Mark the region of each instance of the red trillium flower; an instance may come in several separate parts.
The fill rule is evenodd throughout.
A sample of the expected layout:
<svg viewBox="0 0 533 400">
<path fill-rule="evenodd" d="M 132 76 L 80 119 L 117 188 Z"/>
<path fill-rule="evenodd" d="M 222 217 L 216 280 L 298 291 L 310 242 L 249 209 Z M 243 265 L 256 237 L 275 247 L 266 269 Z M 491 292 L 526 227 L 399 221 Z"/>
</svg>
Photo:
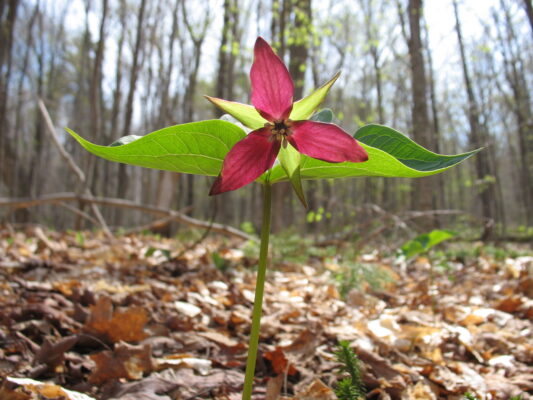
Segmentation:
<svg viewBox="0 0 533 400">
<path fill-rule="evenodd" d="M 332 163 L 347 162 L 362 162 L 368 159 L 367 153 L 352 136 L 336 125 L 308 120 L 293 121 L 289 119 L 293 105 L 294 84 L 286 67 L 270 46 L 263 38 L 259 37 L 254 45 L 254 59 L 250 74 L 252 91 L 251 98 L 253 106 L 266 121 L 264 127 L 253 131 L 235 145 L 225 157 L 221 173 L 210 189 L 210 196 L 237 189 L 252 182 L 272 167 L 282 146 L 292 145 L 299 152 L 313 158 Z"/>
</svg>

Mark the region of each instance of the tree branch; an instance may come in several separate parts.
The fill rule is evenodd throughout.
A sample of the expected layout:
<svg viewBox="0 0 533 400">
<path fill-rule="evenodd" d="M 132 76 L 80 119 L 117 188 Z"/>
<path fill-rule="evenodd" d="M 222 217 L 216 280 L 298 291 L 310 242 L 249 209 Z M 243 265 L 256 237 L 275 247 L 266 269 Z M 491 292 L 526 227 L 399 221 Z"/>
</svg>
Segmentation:
<svg viewBox="0 0 533 400">
<path fill-rule="evenodd" d="M 39 97 L 38 102 L 39 108 L 44 120 L 47 129 L 45 130 L 49 135 L 61 156 L 67 163 L 82 184 L 84 195 L 88 197 L 94 197 L 88 187 L 85 175 L 81 169 L 77 165 L 71 156 L 66 151 L 56 136 L 54 125 L 43 101 Z M 107 237 L 113 238 L 113 236 L 106 222 L 96 204 L 91 203 L 91 208 L 103 230 Z"/>
<path fill-rule="evenodd" d="M 71 192 L 49 194 L 31 198 L 20 198 L 16 199 L 8 198 L 0 198 L 0 206 L 9 207 L 14 209 L 25 208 L 46 204 L 56 204 L 67 201 L 77 201 L 83 203 L 96 204 L 133 209 L 156 215 L 168 217 L 177 222 L 183 223 L 196 228 L 209 229 L 212 231 L 246 240 L 253 240 L 254 237 L 240 230 L 230 226 L 216 223 L 211 223 L 193 218 L 174 210 L 136 203 L 132 201 L 123 199 L 102 197 L 95 197 L 88 195 L 81 195 Z"/>
</svg>

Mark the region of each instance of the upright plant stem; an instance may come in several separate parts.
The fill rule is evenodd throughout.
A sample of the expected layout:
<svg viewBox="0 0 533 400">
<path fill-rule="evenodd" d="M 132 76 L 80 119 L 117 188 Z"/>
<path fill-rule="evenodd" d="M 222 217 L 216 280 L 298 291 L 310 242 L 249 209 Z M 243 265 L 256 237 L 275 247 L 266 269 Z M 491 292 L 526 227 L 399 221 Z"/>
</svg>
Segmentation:
<svg viewBox="0 0 533 400">
<path fill-rule="evenodd" d="M 252 321 L 246 370 L 244 386 L 243 391 L 242 400 L 250 400 L 252 392 L 259 339 L 263 297 L 268 254 L 271 216 L 271 184 L 268 182 L 263 185 L 263 215 L 260 240 L 261 240 L 258 270 L 255 293 L 255 297 L 253 310 Z"/>
</svg>

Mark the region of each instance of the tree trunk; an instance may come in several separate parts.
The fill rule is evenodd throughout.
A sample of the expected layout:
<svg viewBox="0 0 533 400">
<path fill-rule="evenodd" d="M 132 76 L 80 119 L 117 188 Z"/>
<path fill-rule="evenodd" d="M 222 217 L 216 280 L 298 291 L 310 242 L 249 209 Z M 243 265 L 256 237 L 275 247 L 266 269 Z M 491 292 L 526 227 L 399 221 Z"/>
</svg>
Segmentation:
<svg viewBox="0 0 533 400">
<path fill-rule="evenodd" d="M 423 10 L 422 0 L 409 0 L 408 7 L 408 11 L 410 34 L 408 45 L 410 60 L 413 104 L 412 109 L 413 135 L 414 140 L 424 147 L 431 149 L 433 145 L 433 139 L 431 126 L 428 115 L 427 94 L 427 85 L 420 26 L 421 16 Z M 412 207 L 417 210 L 424 211 L 430 210 L 434 208 L 433 197 L 435 182 L 433 177 L 415 179 L 411 199 Z M 426 218 L 419 223 L 425 231 L 433 228 L 434 222 L 432 219 Z"/>
<path fill-rule="evenodd" d="M 102 68 L 105 44 L 105 33 L 108 10 L 108 0 L 102 0 L 102 14 L 99 31 L 99 38 L 96 51 L 89 92 L 90 121 L 91 131 L 94 136 L 94 140 L 98 143 L 102 142 L 103 129 L 102 128 L 100 110 L 101 112 L 101 106 L 100 102 L 101 98 L 102 72 Z M 87 182 L 91 184 L 93 193 L 99 194 L 98 187 L 102 185 L 102 181 L 99 179 L 98 166 L 103 164 L 97 161 L 96 157 L 91 157 L 91 161 L 89 164 Z"/>
<path fill-rule="evenodd" d="M 532 0 L 523 0 L 523 3 L 528 19 L 531 29 L 532 34 L 533 36 L 533 9 Z"/>
<path fill-rule="evenodd" d="M 122 29 L 118 41 L 118 51 L 115 72 L 115 83 L 113 93 L 113 99 L 111 115 L 110 132 L 110 138 L 108 138 L 109 142 L 112 136 L 118 139 L 117 131 L 119 130 L 118 122 L 119 122 L 120 107 L 122 99 L 122 92 L 121 88 L 122 82 L 122 61 L 126 29 Z M 125 0 L 121 0 L 120 5 L 120 24 L 125 27 L 126 21 L 125 9 L 126 10 Z"/>
<path fill-rule="evenodd" d="M 311 4 L 310 0 L 292 0 L 291 8 L 293 12 L 291 27 L 292 31 L 290 34 L 292 39 L 292 43 L 289 47 L 290 62 L 289 63 L 289 72 L 293 79 L 295 88 L 294 93 L 294 100 L 301 99 L 303 95 L 304 82 L 308 52 L 310 46 L 311 8 Z"/>
<path fill-rule="evenodd" d="M 459 18 L 457 1 L 453 0 L 453 4 L 456 23 L 455 27 L 459 46 L 465 86 L 468 102 L 468 117 L 470 128 L 470 143 L 472 147 L 479 148 L 487 144 L 486 141 L 487 137 L 486 133 L 481 130 L 479 119 L 480 114 L 477 100 L 475 96 L 466 59 L 466 57 Z M 495 203 L 496 195 L 493 183 L 485 178 L 489 176 L 495 176 L 489 160 L 490 153 L 487 151 L 482 151 L 475 157 L 477 177 L 479 188 L 479 195 L 481 206 L 482 215 L 487 226 L 493 222 L 495 218 Z M 484 233 L 489 236 L 489 230 Z"/>
<path fill-rule="evenodd" d="M 232 100 L 226 97 L 227 84 L 228 66 L 229 63 L 228 46 L 231 52 L 230 24 L 231 24 L 230 18 L 231 14 L 230 6 L 231 0 L 224 0 L 223 9 L 224 7 L 223 24 L 221 38 L 218 54 L 218 69 L 216 87 L 216 97 Z M 215 116 L 220 117 L 224 112 L 217 107 L 215 108 Z"/>
<path fill-rule="evenodd" d="M 173 19 L 171 31 L 168 36 L 168 64 L 165 70 L 163 61 L 165 57 L 162 52 L 159 57 L 162 68 L 161 78 L 161 84 L 160 114 L 158 120 L 159 128 L 166 127 L 169 123 L 173 123 L 175 119 L 171 119 L 172 111 L 169 106 L 170 101 L 169 97 L 170 85 L 173 73 L 173 66 L 178 60 L 174 60 L 175 54 L 175 38 L 179 28 L 178 20 L 179 12 L 178 6 L 181 0 L 176 0 L 172 12 Z M 178 180 L 181 175 L 168 171 L 157 171 L 156 204 L 161 207 L 171 209 L 175 199 L 176 188 L 179 184 Z M 171 233 L 170 221 L 158 228 L 158 232 L 169 236 Z"/>
<path fill-rule="evenodd" d="M 131 126 L 133 111 L 133 106 L 134 98 L 140 66 L 140 55 L 143 39 L 143 28 L 146 0 L 141 0 L 137 21 L 136 39 L 133 53 L 133 57 L 130 77 L 129 90 L 125 110 L 125 114 L 123 132 L 123 136 L 131 134 Z M 117 197 L 121 198 L 125 197 L 128 186 L 128 179 L 126 165 L 124 164 L 119 164 L 119 169 L 117 191 Z"/>
<path fill-rule="evenodd" d="M 193 51 L 194 59 L 192 67 L 189 71 L 188 81 L 184 97 L 184 117 L 185 121 L 189 122 L 193 121 L 194 115 L 194 103 L 200 63 L 202 51 L 202 48 L 210 21 L 210 11 L 209 4 L 207 4 L 206 14 L 202 23 L 200 31 L 195 31 L 189 20 L 189 16 L 184 2 L 181 2 L 184 22 L 190 37 L 193 43 Z M 195 181 L 194 175 L 187 175 L 187 206 L 193 206 L 195 201 L 194 185 Z"/>
<path fill-rule="evenodd" d="M 8 106 L 9 90 L 9 86 L 12 67 L 12 54 L 14 30 L 17 16 L 17 12 L 19 4 L 19 0 L 11 0 L 7 3 L 3 3 L 0 12 L 0 103 L 0 125 L 1 129 L 0 136 L 0 166 L 4 165 L 7 156 L 7 149 L 8 133 L 9 133 L 7 112 Z M 8 7 L 4 21 L 4 10 L 6 6 Z"/>
<path fill-rule="evenodd" d="M 434 72 L 432 53 L 429 42 L 429 37 L 428 26 L 424 18 L 423 20 L 424 31 L 425 33 L 424 48 L 427 56 L 428 64 L 429 91 L 431 110 L 431 115 L 434 138 L 434 151 L 437 153 L 442 153 L 441 144 L 441 134 L 436 95 Z M 441 174 L 434 177 L 435 186 L 441 189 L 436 191 L 433 193 L 433 205 L 435 209 L 441 209 L 445 208 L 446 191 L 445 180 L 445 176 Z M 441 221 L 437 215 L 435 221 L 436 226 L 440 226 Z"/>
<path fill-rule="evenodd" d="M 517 38 L 509 9 L 504 1 L 500 1 L 503 13 L 494 14 L 494 18 L 502 51 L 505 74 L 506 79 L 512 92 L 512 99 L 508 100 L 508 105 L 515 117 L 519 145 L 518 154 L 520 177 L 520 196 L 525 214 L 525 220 L 529 226 L 533 226 L 533 183 L 533 134 L 533 118 L 531 97 L 524 69 L 525 62 L 517 45 Z M 501 32 L 502 23 L 499 18 L 500 14 L 504 15 L 506 35 Z"/>
<path fill-rule="evenodd" d="M 311 5 L 310 0 L 283 0 L 281 6 L 281 18 L 279 22 L 279 33 L 280 49 L 278 54 L 282 59 L 286 50 L 286 44 L 287 38 L 284 37 L 285 27 L 287 23 L 286 19 L 290 20 L 290 27 L 288 31 L 291 43 L 288 49 L 290 59 L 288 70 L 294 82 L 294 100 L 299 99 L 303 97 L 303 93 L 306 64 L 310 42 Z M 273 215 L 272 230 L 277 233 L 285 226 L 291 223 L 294 215 L 292 196 L 292 186 L 287 182 L 276 184 L 273 189 L 273 199 L 274 209 L 279 211 Z"/>
</svg>

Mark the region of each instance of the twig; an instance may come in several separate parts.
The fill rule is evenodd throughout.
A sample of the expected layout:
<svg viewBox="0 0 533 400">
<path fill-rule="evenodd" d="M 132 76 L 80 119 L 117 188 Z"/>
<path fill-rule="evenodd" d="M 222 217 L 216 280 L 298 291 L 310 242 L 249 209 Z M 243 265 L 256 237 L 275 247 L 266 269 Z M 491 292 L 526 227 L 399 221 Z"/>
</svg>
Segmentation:
<svg viewBox="0 0 533 400">
<path fill-rule="evenodd" d="M 99 221 L 94 218 L 89 214 L 77 208 L 65 203 L 59 203 L 58 205 L 87 220 L 96 225 L 98 225 Z"/>
<path fill-rule="evenodd" d="M 163 225 L 165 225 L 171 222 L 175 219 L 173 216 L 165 216 L 165 217 L 154 220 L 149 223 L 131 228 L 124 231 L 124 234 L 127 235 L 133 234 L 144 231 L 149 231 L 154 230 Z M 179 212 L 184 214 L 189 212 L 194 207 L 190 206 L 182 208 Z"/>
<path fill-rule="evenodd" d="M 47 129 L 45 130 L 49 135 L 59 152 L 61 156 L 67 163 L 82 184 L 83 188 L 83 194 L 92 198 L 93 195 L 88 187 L 85 175 L 81 169 L 77 165 L 71 156 L 66 151 L 56 136 L 54 125 L 43 101 L 39 97 L 38 101 L 38 105 L 46 125 Z M 113 238 L 113 235 L 109 229 L 107 224 L 96 204 L 91 203 L 91 208 L 104 232 L 109 238 Z"/>
<path fill-rule="evenodd" d="M 147 224 L 142 225 L 129 229 L 125 230 L 124 233 L 126 235 L 134 234 L 145 231 L 151 231 L 155 229 L 160 226 L 165 225 L 173 221 L 175 217 L 171 216 L 168 216 L 154 220 Z"/>
<path fill-rule="evenodd" d="M 138 210 L 156 215 L 167 216 L 178 222 L 184 223 L 190 226 L 207 229 L 211 226 L 212 231 L 246 240 L 254 240 L 254 237 L 236 228 L 217 223 L 210 224 L 210 223 L 187 216 L 180 212 L 155 206 L 139 204 L 129 200 L 113 198 L 97 197 L 77 194 L 72 192 L 60 193 L 44 195 L 32 198 L 20 198 L 16 199 L 6 198 L 0 198 L 0 205 L 17 209 L 20 208 L 26 208 L 43 204 L 55 204 L 67 201 L 75 201 L 105 205 L 133 209 Z"/>
</svg>

